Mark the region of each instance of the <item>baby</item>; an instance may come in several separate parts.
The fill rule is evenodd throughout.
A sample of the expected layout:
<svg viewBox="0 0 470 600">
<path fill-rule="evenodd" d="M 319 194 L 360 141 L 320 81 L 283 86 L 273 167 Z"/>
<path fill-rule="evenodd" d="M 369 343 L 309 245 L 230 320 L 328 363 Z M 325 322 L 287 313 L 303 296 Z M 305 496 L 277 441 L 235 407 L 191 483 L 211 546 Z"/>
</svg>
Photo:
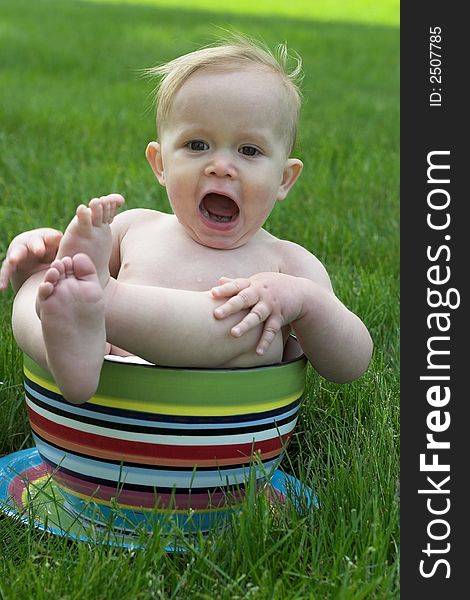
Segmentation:
<svg viewBox="0 0 470 600">
<path fill-rule="evenodd" d="M 321 375 L 336 382 L 348 382 L 360 376 L 367 368 L 372 352 L 372 341 L 364 324 L 335 297 L 326 269 L 309 251 L 292 242 L 278 239 L 262 228 L 277 201 L 283 201 L 303 170 L 302 161 L 290 157 L 295 141 L 300 99 L 295 80 L 300 70 L 300 62 L 292 74 L 287 72 L 285 47 L 281 47 L 279 59 L 249 40 L 240 38 L 188 54 L 150 71 L 161 79 L 157 97 L 158 141 L 149 142 L 145 155 L 159 183 L 166 188 L 173 215 L 146 209 L 133 209 L 117 214 L 125 199 L 117 193 L 94 199 L 87 206 L 81 205 L 65 233 L 46 228 L 22 233 L 12 240 L 0 273 L 0 289 L 6 289 L 9 279 L 16 294 L 13 309 L 13 331 L 19 346 L 37 362 L 51 371 L 65 398 L 74 404 L 86 401 L 96 391 L 104 354 L 136 355 L 159 365 L 214 368 L 256 366 L 281 362 L 287 336 L 293 330 L 307 358 Z"/>
</svg>

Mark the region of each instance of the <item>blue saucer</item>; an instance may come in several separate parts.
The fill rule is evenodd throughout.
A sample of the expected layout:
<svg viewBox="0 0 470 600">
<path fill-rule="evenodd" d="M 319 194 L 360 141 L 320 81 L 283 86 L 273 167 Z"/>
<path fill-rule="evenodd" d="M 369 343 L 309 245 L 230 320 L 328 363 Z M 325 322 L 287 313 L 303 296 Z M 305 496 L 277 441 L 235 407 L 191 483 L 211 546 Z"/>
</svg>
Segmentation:
<svg viewBox="0 0 470 600">
<path fill-rule="evenodd" d="M 19 451 L 0 458 L 0 512 L 10 517 L 17 519 L 26 524 L 32 524 L 36 529 L 71 539 L 89 542 L 99 543 L 128 548 L 143 548 L 140 534 L 125 532 L 81 519 L 68 505 L 58 486 L 57 487 L 36 448 L 32 448 Z M 291 500 L 297 510 L 314 509 L 318 504 L 313 491 L 294 477 L 276 469 L 267 488 L 269 496 L 275 502 L 283 502 L 287 499 Z M 179 551 L 184 549 L 173 545 L 167 545 L 166 550 L 170 552 Z"/>
</svg>

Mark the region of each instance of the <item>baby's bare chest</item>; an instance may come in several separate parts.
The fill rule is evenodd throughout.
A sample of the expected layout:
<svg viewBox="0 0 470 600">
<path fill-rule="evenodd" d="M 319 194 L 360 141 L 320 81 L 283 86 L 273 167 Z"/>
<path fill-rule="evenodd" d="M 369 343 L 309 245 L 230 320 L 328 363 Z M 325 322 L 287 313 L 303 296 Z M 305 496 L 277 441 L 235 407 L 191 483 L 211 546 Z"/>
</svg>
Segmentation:
<svg viewBox="0 0 470 600">
<path fill-rule="evenodd" d="M 272 244 L 253 243 L 231 250 L 221 250 L 209 248 L 200 245 L 186 236 L 168 234 L 163 227 L 160 232 L 154 230 L 153 235 L 146 234 L 145 229 L 141 228 L 127 234 L 121 245 L 121 266 L 118 276 L 119 280 L 128 283 L 157 286 L 198 291 L 207 290 L 217 284 L 220 277 L 247 277 L 263 271 L 279 272 L 279 261 Z"/>
</svg>

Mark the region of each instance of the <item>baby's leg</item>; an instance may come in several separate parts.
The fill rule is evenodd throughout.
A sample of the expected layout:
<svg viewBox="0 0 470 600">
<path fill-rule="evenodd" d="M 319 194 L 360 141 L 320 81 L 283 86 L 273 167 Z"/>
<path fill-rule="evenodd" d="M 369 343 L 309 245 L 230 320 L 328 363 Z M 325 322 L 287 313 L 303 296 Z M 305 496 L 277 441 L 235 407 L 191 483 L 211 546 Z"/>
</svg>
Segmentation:
<svg viewBox="0 0 470 600">
<path fill-rule="evenodd" d="M 112 245 L 112 236 L 110 226 L 116 213 L 124 202 L 124 198 L 118 194 L 112 194 L 99 198 L 95 198 L 90 201 L 88 207 L 81 205 L 77 208 L 76 215 L 67 228 L 59 247 L 57 258 L 61 259 L 66 256 L 72 257 L 80 252 L 89 256 L 94 263 L 102 288 L 106 285 L 109 278 L 109 262 Z"/>
<path fill-rule="evenodd" d="M 43 337 L 47 355 L 47 365 L 63 395 L 69 402 L 76 403 L 85 402 L 94 394 L 97 388 L 106 345 L 103 291 L 91 260 L 86 254 L 77 254 L 73 258 L 67 257 L 54 261 L 38 288 L 37 301 L 37 311 L 40 317 Z"/>
<path fill-rule="evenodd" d="M 263 329 L 261 325 L 239 338 L 232 337 L 229 330 L 245 316 L 243 312 L 223 320 L 215 319 L 213 313 L 215 307 L 223 304 L 224 300 L 215 300 L 209 292 L 197 292 L 147 286 L 125 284 L 111 278 L 104 291 L 106 304 L 106 326 L 108 341 L 151 362 L 164 366 L 201 367 L 206 368 L 259 366 L 281 362 L 283 347 L 282 333 L 280 332 L 264 356 L 256 355 L 256 347 Z"/>
<path fill-rule="evenodd" d="M 46 349 L 44 343 L 40 319 L 37 314 L 35 308 L 38 287 L 44 279 L 45 271 L 41 271 L 32 275 L 26 280 L 18 291 L 14 299 L 12 314 L 12 327 L 14 336 L 17 343 L 20 348 L 37 363 L 46 370 L 48 369 Z"/>
</svg>

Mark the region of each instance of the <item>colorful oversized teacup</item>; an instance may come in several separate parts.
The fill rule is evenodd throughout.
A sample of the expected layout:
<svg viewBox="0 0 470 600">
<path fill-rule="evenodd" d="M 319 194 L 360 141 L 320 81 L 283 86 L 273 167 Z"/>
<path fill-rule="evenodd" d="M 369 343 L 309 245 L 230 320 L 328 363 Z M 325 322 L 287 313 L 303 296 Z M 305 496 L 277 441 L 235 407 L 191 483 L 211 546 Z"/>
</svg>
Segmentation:
<svg viewBox="0 0 470 600">
<path fill-rule="evenodd" d="M 113 527 L 128 531 L 137 526 L 151 527 L 154 518 L 166 523 L 171 520 L 184 530 L 206 530 L 216 525 L 241 503 L 249 473 L 260 483 L 266 480 L 279 464 L 295 426 L 304 389 L 306 360 L 298 349 L 291 354 L 291 358 L 280 364 L 258 368 L 234 369 L 196 369 L 170 368 L 105 360 L 96 395 L 83 405 L 72 405 L 62 397 L 50 374 L 25 355 L 24 362 L 26 401 L 35 444 L 71 510 L 85 520 L 113 522 Z"/>
</svg>

